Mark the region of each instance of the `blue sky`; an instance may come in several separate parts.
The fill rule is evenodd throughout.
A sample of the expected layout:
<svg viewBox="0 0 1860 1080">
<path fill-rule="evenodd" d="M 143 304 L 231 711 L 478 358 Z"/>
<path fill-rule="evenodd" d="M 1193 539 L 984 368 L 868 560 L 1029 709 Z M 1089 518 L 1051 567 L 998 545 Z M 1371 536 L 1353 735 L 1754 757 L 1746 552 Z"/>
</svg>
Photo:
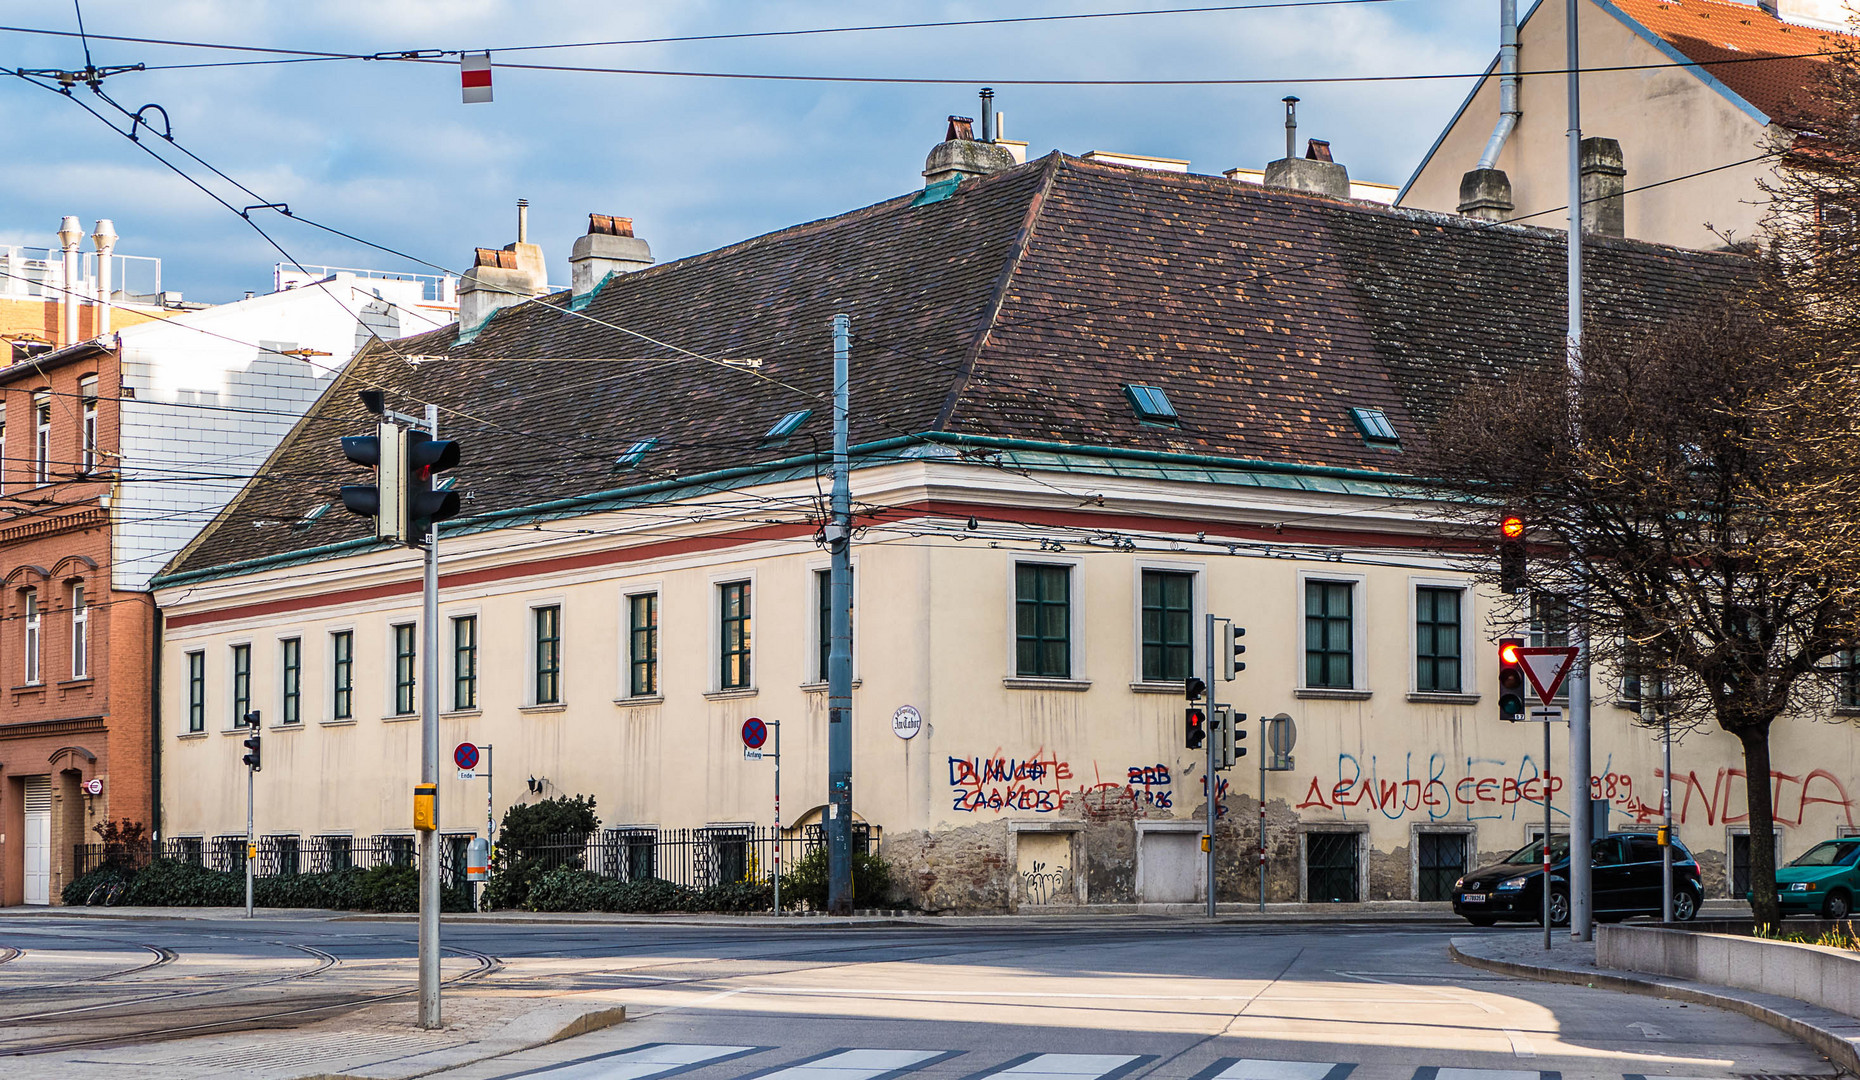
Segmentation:
<svg viewBox="0 0 1860 1080">
<path fill-rule="evenodd" d="M 85 27 L 93 33 L 363 53 L 407 49 L 491 49 L 497 61 L 716 71 L 974 78 L 956 86 L 786 83 L 583 73 L 498 71 L 493 105 L 460 105 L 456 65 L 348 61 L 152 71 L 114 76 L 104 88 L 124 106 L 163 105 L 179 143 L 269 200 L 325 223 L 459 272 L 475 248 L 514 240 L 514 200 L 530 200 L 533 239 L 545 248 L 553 281 L 567 282 L 567 250 L 591 211 L 630 216 L 661 262 L 874 202 L 922 185 L 920 171 L 949 114 L 975 115 L 977 88 L 993 82 L 1010 137 L 1031 142 L 1030 152 L 1112 150 L 1189 159 L 1196 173 L 1260 165 L 1283 152 L 1282 96 L 1299 94 L 1304 134 L 1329 139 L 1356 179 L 1401 183 L 1467 92 L 1468 81 L 1299 86 L 1039 88 L 1001 85 L 1010 78 L 1266 78 L 1480 70 L 1495 52 L 1497 0 L 1414 0 L 1294 9 L 507 53 L 499 49 L 571 41 L 1167 7 L 1170 0 L 1006 0 L 920 3 L 714 0 L 643 3 L 588 0 L 323 0 L 312 5 L 225 0 L 84 0 Z M 161 257 L 166 288 L 212 302 L 267 288 L 279 255 L 243 222 L 60 96 L 11 79 L 0 82 L 0 128 L 9 136 L 0 167 L 0 243 L 48 245 L 63 214 L 115 220 L 121 253 Z M 255 215 L 292 256 L 306 263 L 421 271 L 422 267 L 262 212 Z M 0 67 L 82 67 L 78 41 L 0 32 Z M 94 40 L 96 63 L 165 65 L 262 57 Z M 75 29 L 70 3 L 15 0 L 2 20 L 11 26 Z M 257 202 L 185 162 L 236 206 Z"/>
</svg>

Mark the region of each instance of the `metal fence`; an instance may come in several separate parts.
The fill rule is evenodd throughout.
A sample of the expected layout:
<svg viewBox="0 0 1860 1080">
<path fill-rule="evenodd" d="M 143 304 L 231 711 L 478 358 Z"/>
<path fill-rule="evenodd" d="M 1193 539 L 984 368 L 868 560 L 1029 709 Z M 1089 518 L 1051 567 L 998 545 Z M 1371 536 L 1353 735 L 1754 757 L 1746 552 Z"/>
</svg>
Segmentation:
<svg viewBox="0 0 1860 1080">
<path fill-rule="evenodd" d="M 500 862 L 505 866 L 546 871 L 562 868 L 579 869 L 620 881 L 659 879 L 698 889 L 740 881 L 770 882 L 778 864 L 786 874 L 797 861 L 825 844 L 824 831 L 818 826 L 806 826 L 799 835 L 779 835 L 775 829 L 749 826 L 715 826 L 692 829 L 604 829 L 584 836 L 578 833 L 552 837 L 544 842 L 500 852 Z M 858 822 L 853 831 L 852 850 L 863 855 L 871 852 L 870 828 Z"/>
<path fill-rule="evenodd" d="M 368 869 L 383 865 L 415 867 L 418 863 L 418 839 L 411 835 L 360 836 L 336 835 L 302 837 L 295 835 L 267 835 L 258 839 L 254 876 L 268 877 L 327 872 L 351 868 Z M 178 861 L 218 871 L 243 872 L 246 858 L 246 836 L 239 834 L 208 837 L 168 838 L 157 844 L 127 845 L 75 844 L 74 861 L 77 876 L 108 866 L 137 869 L 156 858 Z M 471 835 L 441 835 L 442 881 L 462 885 L 466 847 Z"/>
</svg>

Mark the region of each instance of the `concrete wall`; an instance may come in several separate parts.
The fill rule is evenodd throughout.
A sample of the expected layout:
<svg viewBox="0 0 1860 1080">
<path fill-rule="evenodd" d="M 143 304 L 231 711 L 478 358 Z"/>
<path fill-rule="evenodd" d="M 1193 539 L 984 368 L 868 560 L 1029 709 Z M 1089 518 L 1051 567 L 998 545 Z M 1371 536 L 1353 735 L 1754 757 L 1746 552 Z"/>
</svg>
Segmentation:
<svg viewBox="0 0 1860 1080">
<path fill-rule="evenodd" d="M 1723 934 L 1707 934 L 1642 926 L 1604 925 L 1596 927 L 1597 963 L 1602 968 L 1659 974 L 1797 999 L 1860 1019 L 1860 955 L 1848 950 Z"/>
</svg>

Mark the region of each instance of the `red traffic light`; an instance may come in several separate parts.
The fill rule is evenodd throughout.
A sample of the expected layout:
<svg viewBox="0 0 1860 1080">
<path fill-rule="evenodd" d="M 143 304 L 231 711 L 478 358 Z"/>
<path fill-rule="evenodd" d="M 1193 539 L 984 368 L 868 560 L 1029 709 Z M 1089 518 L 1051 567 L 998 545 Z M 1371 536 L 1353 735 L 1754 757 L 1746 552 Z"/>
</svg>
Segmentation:
<svg viewBox="0 0 1860 1080">
<path fill-rule="evenodd" d="M 1503 664 L 1514 665 L 1520 662 L 1519 650 L 1522 643 L 1515 641 L 1504 641 L 1500 647 L 1500 659 Z"/>
<path fill-rule="evenodd" d="M 1503 518 L 1500 524 L 1501 535 L 1508 539 L 1520 539 L 1525 533 L 1525 523 L 1521 517 L 1513 515 Z"/>
</svg>

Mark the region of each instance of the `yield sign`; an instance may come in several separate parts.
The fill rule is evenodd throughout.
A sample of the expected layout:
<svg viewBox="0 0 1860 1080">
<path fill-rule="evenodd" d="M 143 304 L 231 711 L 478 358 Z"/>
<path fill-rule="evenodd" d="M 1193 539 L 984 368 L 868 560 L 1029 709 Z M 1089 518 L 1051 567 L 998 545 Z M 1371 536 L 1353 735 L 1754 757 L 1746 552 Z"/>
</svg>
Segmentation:
<svg viewBox="0 0 1860 1080">
<path fill-rule="evenodd" d="M 1552 704 L 1579 651 L 1574 647 L 1522 647 L 1517 650 L 1521 666 L 1541 702 L 1545 705 Z"/>
</svg>

